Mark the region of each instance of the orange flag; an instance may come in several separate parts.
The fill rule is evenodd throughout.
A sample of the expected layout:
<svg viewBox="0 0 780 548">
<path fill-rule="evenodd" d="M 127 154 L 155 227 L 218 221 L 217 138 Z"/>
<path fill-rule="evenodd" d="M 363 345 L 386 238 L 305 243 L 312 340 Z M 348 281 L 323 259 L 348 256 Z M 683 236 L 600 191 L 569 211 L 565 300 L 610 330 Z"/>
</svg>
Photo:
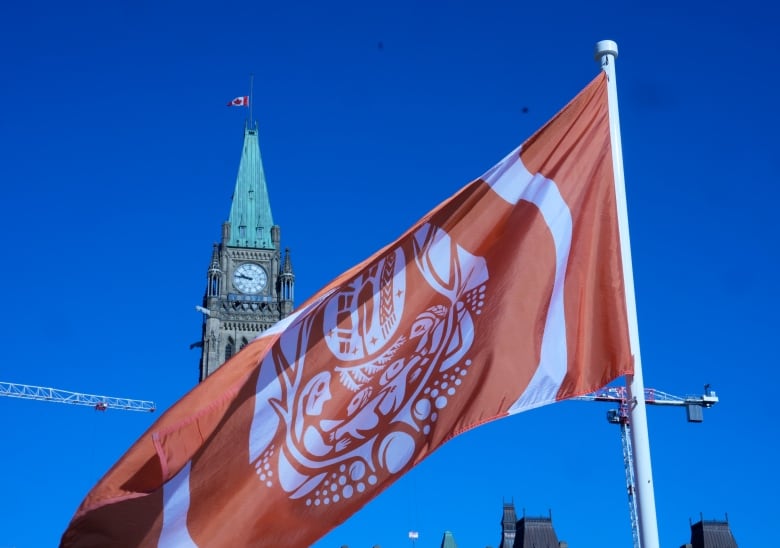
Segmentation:
<svg viewBox="0 0 780 548">
<path fill-rule="evenodd" d="M 597 389 L 634 369 L 629 343 L 611 154 L 605 75 L 601 74 L 536 134 L 489 171 L 443 202 L 394 242 L 333 281 L 290 316 L 259 337 L 178 402 L 145 433 L 87 495 L 62 538 L 62 546 L 246 546 L 269 547 L 309 545 L 342 522 L 450 438 L 487 421 Z"/>
</svg>

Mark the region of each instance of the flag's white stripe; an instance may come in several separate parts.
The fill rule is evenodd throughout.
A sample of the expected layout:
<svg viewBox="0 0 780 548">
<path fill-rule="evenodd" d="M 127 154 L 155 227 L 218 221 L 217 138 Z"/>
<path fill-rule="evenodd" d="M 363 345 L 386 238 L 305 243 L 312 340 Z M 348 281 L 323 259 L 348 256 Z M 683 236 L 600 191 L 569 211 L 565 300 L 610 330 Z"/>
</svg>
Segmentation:
<svg viewBox="0 0 780 548">
<path fill-rule="evenodd" d="M 529 385 L 521 396 L 507 411 L 511 414 L 554 402 L 567 370 L 567 346 L 564 301 L 564 285 L 572 235 L 572 220 L 571 213 L 555 182 L 538 174 L 532 175 L 522 163 L 519 147 L 482 177 L 504 200 L 515 206 L 521 199 L 536 205 L 552 234 L 556 251 L 556 269 L 552 293 L 542 339 L 540 363 Z"/>
<path fill-rule="evenodd" d="M 186 521 L 190 503 L 190 496 L 189 485 L 191 462 L 187 462 L 183 469 L 163 485 L 163 520 L 162 529 L 158 543 L 158 548 L 198 548 L 188 533 Z"/>
</svg>

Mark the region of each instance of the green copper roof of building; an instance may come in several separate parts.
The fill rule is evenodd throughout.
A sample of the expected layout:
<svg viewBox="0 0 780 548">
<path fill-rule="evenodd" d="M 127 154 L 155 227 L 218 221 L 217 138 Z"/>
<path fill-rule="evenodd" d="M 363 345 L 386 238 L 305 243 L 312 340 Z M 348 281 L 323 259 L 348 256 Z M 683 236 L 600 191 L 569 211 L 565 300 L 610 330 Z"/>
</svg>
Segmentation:
<svg viewBox="0 0 780 548">
<path fill-rule="evenodd" d="M 229 246 L 268 249 L 274 249 L 271 234 L 271 229 L 273 222 L 259 146 L 257 127 L 253 129 L 245 128 L 244 135 L 244 143 L 229 216 L 230 232 Z"/>
</svg>

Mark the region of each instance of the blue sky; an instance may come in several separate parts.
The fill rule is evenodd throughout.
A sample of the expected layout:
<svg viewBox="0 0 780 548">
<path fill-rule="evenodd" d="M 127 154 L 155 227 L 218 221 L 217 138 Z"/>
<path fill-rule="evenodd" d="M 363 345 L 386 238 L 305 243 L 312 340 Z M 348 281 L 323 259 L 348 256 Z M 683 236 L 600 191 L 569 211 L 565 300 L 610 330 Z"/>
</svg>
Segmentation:
<svg viewBox="0 0 780 548">
<path fill-rule="evenodd" d="M 0 156 L 3 311 L 0 321 L 0 380 L 151 400 L 163 411 L 197 383 L 199 352 L 188 347 L 200 337 L 200 305 L 210 253 L 227 216 L 241 150 L 244 110 L 225 108 L 226 101 L 248 92 L 248 74 L 255 73 L 254 103 L 274 219 L 282 228 L 282 244 L 292 249 L 298 304 L 338 274 L 392 240 L 436 204 L 482 173 L 549 119 L 598 72 L 591 52 L 596 40 L 615 39 L 621 47 L 617 70 L 641 345 L 647 386 L 684 396 L 710 382 L 722 399 L 701 424 L 687 424 L 682 409 L 648 409 L 661 545 L 678 546 L 689 539 L 689 519 L 726 517 L 741 546 L 756 546 L 775 536 L 777 415 L 772 393 L 778 382 L 775 345 L 777 334 L 777 127 L 778 21 L 752 0 L 727 9 L 705 2 L 612 8 L 571 2 L 369 2 L 208 4 L 195 2 L 43 2 L 0 7 Z M 498 545 L 502 500 L 513 500 L 520 514 L 552 516 L 558 535 L 572 546 L 624 547 L 631 541 L 619 432 L 605 421 L 605 404 L 565 402 L 483 426 L 450 442 L 322 540 L 315 547 L 408 546 L 407 531 L 420 531 L 417 547 L 438 547 L 444 530 L 451 530 L 461 547 Z M 54 546 L 84 495 L 157 416 L 1 398 L 3 495 L 0 499 L 0 547 Z"/>
</svg>

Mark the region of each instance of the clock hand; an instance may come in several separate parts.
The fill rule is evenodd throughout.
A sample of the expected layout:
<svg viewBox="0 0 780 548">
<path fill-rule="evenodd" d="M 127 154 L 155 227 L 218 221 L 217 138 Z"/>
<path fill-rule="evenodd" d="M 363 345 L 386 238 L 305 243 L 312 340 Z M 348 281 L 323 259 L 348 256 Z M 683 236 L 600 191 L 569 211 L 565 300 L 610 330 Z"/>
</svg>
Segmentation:
<svg viewBox="0 0 780 548">
<path fill-rule="evenodd" d="M 250 277 L 243 274 L 237 274 L 237 277 L 241 278 L 252 281 L 254 279 Z"/>
</svg>

